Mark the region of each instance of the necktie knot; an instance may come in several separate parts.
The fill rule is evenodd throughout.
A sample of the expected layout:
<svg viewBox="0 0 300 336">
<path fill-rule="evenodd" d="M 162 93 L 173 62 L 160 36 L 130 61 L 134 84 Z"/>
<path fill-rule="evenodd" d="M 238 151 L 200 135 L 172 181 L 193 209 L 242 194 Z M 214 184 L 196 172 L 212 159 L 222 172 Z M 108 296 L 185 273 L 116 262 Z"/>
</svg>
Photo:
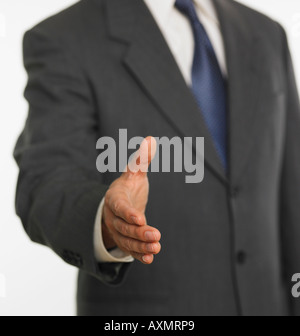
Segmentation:
<svg viewBox="0 0 300 336">
<path fill-rule="evenodd" d="M 199 21 L 198 18 L 194 3 L 193 4 L 193 0 L 176 0 L 175 7 L 183 14 L 193 23 Z"/>
</svg>

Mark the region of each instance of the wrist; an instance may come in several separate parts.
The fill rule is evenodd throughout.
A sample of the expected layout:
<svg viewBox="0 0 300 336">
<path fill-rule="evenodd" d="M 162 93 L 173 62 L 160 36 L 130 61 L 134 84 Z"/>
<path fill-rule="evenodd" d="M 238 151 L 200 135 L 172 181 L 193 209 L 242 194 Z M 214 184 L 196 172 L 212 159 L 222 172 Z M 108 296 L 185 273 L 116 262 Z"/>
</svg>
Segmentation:
<svg viewBox="0 0 300 336">
<path fill-rule="evenodd" d="M 105 220 L 102 220 L 102 237 L 105 248 L 108 250 L 112 249 L 117 247 L 117 246 L 111 234 L 108 229 L 107 224 L 106 226 Z"/>
</svg>

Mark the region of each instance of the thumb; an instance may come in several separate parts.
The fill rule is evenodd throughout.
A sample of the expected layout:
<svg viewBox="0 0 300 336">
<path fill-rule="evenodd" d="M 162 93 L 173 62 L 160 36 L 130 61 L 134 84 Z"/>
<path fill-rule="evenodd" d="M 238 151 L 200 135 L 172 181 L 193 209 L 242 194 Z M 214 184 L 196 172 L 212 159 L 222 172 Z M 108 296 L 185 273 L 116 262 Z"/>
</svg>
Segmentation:
<svg viewBox="0 0 300 336">
<path fill-rule="evenodd" d="M 143 140 L 138 151 L 135 152 L 130 158 L 129 163 L 125 170 L 124 174 L 126 174 L 133 175 L 131 174 L 145 175 L 147 174 L 149 166 L 151 162 L 155 156 L 157 147 L 157 143 L 154 137 L 149 136 Z"/>
</svg>

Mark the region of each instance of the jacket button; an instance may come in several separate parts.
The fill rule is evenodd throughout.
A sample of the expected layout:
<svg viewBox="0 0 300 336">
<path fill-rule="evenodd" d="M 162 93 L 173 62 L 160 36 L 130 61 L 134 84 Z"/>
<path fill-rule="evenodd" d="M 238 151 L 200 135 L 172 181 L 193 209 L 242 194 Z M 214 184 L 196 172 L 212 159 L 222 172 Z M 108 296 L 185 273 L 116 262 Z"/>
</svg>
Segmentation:
<svg viewBox="0 0 300 336">
<path fill-rule="evenodd" d="M 247 254 L 243 251 L 239 251 L 237 254 L 237 263 L 240 265 L 244 265 L 246 263 L 247 259 Z"/>
<path fill-rule="evenodd" d="M 230 192 L 230 197 L 232 198 L 236 198 L 239 196 L 241 189 L 239 187 L 235 187 L 231 189 Z"/>
<path fill-rule="evenodd" d="M 83 266 L 83 261 L 80 255 L 71 251 L 64 250 L 62 254 L 62 259 L 66 262 L 74 266 L 79 267 L 79 268 Z"/>
</svg>

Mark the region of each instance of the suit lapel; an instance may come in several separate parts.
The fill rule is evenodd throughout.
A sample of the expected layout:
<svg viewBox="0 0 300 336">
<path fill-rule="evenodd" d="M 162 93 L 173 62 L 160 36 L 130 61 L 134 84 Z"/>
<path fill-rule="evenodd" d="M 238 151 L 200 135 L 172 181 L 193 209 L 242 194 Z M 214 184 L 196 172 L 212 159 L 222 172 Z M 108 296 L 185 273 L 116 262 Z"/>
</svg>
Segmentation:
<svg viewBox="0 0 300 336">
<path fill-rule="evenodd" d="M 213 0 L 218 13 L 225 45 L 228 73 L 229 95 L 229 141 L 230 179 L 232 184 L 237 184 L 249 157 L 250 150 L 254 142 L 258 119 L 257 108 L 259 88 L 259 77 L 262 63 L 259 51 L 259 45 L 260 41 L 259 36 L 255 36 L 246 24 L 241 17 L 240 12 L 237 12 L 237 4 L 230 0 Z"/>
<path fill-rule="evenodd" d="M 142 0 L 109 0 L 106 1 L 107 11 L 110 33 L 112 38 L 125 41 L 129 46 L 123 61 L 124 65 L 139 83 L 142 88 L 168 121 L 178 133 L 179 136 L 190 137 L 205 137 L 205 159 L 206 163 L 220 179 L 226 182 L 226 177 L 220 160 L 215 149 L 212 139 L 189 87 L 187 85 L 168 46 L 148 9 Z"/>
<path fill-rule="evenodd" d="M 190 89 L 187 85 L 168 46 L 147 7 L 142 0 L 106 0 L 106 7 L 110 37 L 129 45 L 123 60 L 123 64 L 139 83 L 141 87 L 181 137 L 205 137 L 205 159 L 207 166 L 226 184 L 227 179 L 220 160 L 215 149 L 212 139 Z M 231 183 L 236 183 L 246 165 L 255 134 L 258 118 L 255 108 L 258 100 L 259 86 L 259 77 L 261 61 L 258 47 L 260 39 L 251 32 L 241 17 L 236 4 L 231 0 L 213 0 L 219 16 L 225 47 L 228 71 L 229 123 L 229 155 Z"/>
</svg>

